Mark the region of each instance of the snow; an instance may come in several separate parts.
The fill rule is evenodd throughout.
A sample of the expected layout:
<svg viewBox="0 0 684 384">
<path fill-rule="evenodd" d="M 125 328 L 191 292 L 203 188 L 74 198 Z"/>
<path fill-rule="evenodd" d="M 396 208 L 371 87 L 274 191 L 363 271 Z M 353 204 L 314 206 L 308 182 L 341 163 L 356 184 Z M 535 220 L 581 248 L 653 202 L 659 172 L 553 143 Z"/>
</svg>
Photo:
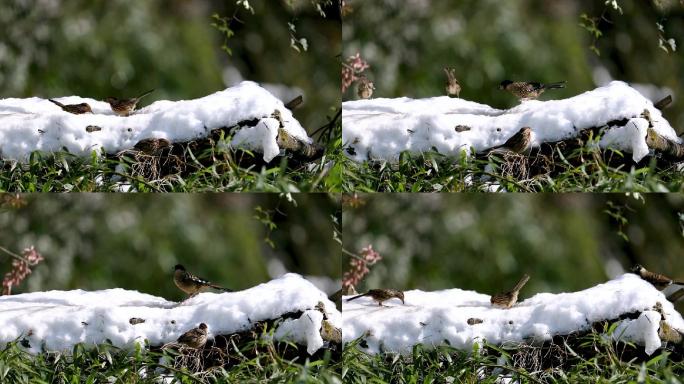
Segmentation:
<svg viewBox="0 0 684 384">
<path fill-rule="evenodd" d="M 281 112 L 287 133 L 307 143 L 313 142 L 304 129 L 280 100 L 254 82 L 244 81 L 238 85 L 198 99 L 178 101 L 161 100 L 142 108 L 129 117 L 115 116 L 107 102 L 77 96 L 59 97 L 53 99 L 65 104 L 89 103 L 94 114 L 75 115 L 64 111 L 46 99 L 36 97 L 25 99 L 0 99 L 0 156 L 4 159 L 26 162 L 32 151 L 54 152 L 65 148 L 70 152 L 79 156 L 89 156 L 93 151 L 113 153 L 132 148 L 138 141 L 148 138 L 164 138 L 173 142 L 186 141 L 205 137 L 214 129 L 233 126 L 241 121 L 260 119 L 255 127 L 244 127 L 235 133 L 231 142 L 232 146 L 262 153 L 265 161 L 271 161 L 279 152 L 276 140 L 278 121 L 270 116 L 277 109 Z M 87 132 L 85 128 L 91 125 L 102 127 L 101 131 Z M 139 103 L 144 105 L 146 98 Z"/>
<path fill-rule="evenodd" d="M 603 148 L 608 146 L 631 153 L 635 162 L 640 160 L 649 152 L 645 142 L 647 121 L 640 117 L 645 108 L 650 111 L 656 132 L 667 138 L 680 142 L 674 130 L 653 103 L 623 81 L 613 81 L 606 85 L 567 99 L 544 101 L 535 100 L 525 101 L 511 109 L 501 110 L 471 101 L 444 96 L 420 99 L 400 98 L 382 98 L 343 102 L 343 141 L 346 155 L 357 161 L 374 160 L 397 161 L 401 152 L 406 151 L 418 153 L 435 149 L 440 153 L 455 156 L 464 151 L 471 155 L 471 147 L 478 153 L 502 144 L 522 127 L 529 126 L 533 131 L 533 145 L 571 138 L 583 129 L 603 126 L 612 121 L 627 118 L 632 120 L 623 128 L 613 127 L 608 129 L 600 143 Z M 455 132 L 458 125 L 470 127 L 467 131 Z"/>
<path fill-rule="evenodd" d="M 343 342 L 348 342 L 365 335 L 369 353 L 388 352 L 410 353 L 412 346 L 421 343 L 430 347 L 447 343 L 453 347 L 468 351 L 472 350 L 473 345 L 486 341 L 493 344 L 516 343 L 533 343 L 551 339 L 554 335 L 567 335 L 573 332 L 590 330 L 592 323 L 605 320 L 613 320 L 624 314 L 643 311 L 639 318 L 621 320 L 612 337 L 634 342 L 645 347 L 645 352 L 651 354 L 662 345 L 658 335 L 660 314 L 653 309 L 657 301 L 661 303 L 669 326 L 684 332 L 684 320 L 662 293 L 636 275 L 628 273 L 602 284 L 577 292 L 553 294 L 549 293 L 539 293 L 524 300 L 525 292 L 524 287 L 518 303 L 510 309 L 493 308 L 490 303 L 490 295 L 458 289 L 429 292 L 414 290 L 405 292 L 405 306 L 395 299 L 385 302 L 381 308 L 371 298 L 365 297 L 349 302 L 343 301 Z M 470 318 L 483 320 L 480 324 L 468 325 Z"/>
<path fill-rule="evenodd" d="M 118 288 L 91 292 L 80 290 L 39 292 L 0 297 L 0 345 L 19 339 L 28 341 L 28 350 L 33 353 L 41 352 L 42 345 L 48 350 L 70 350 L 75 343 L 100 344 L 109 340 L 115 346 L 133 350 L 136 344 L 144 345 L 144 340 L 149 340 L 150 345 L 160 345 L 174 341 L 184 332 L 198 326 L 202 321 L 208 325 L 209 337 L 234 333 L 251 329 L 255 322 L 277 318 L 286 313 L 303 311 L 303 315 L 297 319 L 283 321 L 275 332 L 276 340 L 291 340 L 306 345 L 308 353 L 313 353 L 324 344 L 319 332 L 323 315 L 314 309 L 318 302 L 323 302 L 330 322 L 336 327 L 340 328 L 342 318 L 334 303 L 328 300 L 326 294 L 298 275 L 290 273 L 279 278 L 243 291 L 224 293 L 204 292 L 180 304 L 147 294 Z M 132 318 L 145 319 L 144 323 L 130 324 Z"/>
</svg>

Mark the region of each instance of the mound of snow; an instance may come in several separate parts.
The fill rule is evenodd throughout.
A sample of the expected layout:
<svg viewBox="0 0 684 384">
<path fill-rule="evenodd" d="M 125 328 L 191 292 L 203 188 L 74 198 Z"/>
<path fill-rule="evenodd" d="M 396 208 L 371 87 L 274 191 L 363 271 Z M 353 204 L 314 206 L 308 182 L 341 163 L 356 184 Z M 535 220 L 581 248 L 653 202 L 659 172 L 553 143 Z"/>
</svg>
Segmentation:
<svg viewBox="0 0 684 384">
<path fill-rule="evenodd" d="M 629 273 L 615 279 L 579 292 L 553 294 L 540 293 L 520 302 L 510 309 L 492 308 L 489 295 L 458 289 L 429 292 L 414 290 L 405 292 L 405 306 L 395 299 L 385 302 L 381 308 L 372 299 L 365 297 L 346 303 L 343 298 L 343 342 L 348 342 L 365 335 L 369 353 L 388 352 L 410 353 L 412 346 L 417 344 L 432 345 L 449 345 L 469 352 L 475 343 L 487 342 L 494 344 L 533 342 L 549 340 L 556 335 L 567 335 L 573 332 L 589 331 L 594 322 L 616 319 L 625 313 L 642 312 L 638 319 L 622 319 L 613 336 L 645 346 L 645 352 L 651 354 L 662 345 L 658 332 L 661 315 L 653 309 L 657 302 L 661 302 L 668 324 L 684 333 L 684 320 L 662 293 L 636 275 Z"/>
<path fill-rule="evenodd" d="M 115 116 L 107 102 L 75 96 L 54 98 L 64 104 L 89 103 L 94 114 L 75 115 L 66 112 L 46 99 L 38 98 L 19 99 L 13 98 L 0 100 L 0 158 L 26 162 L 31 152 L 38 150 L 46 152 L 65 150 L 80 156 L 89 156 L 92 151 L 113 153 L 132 148 L 138 141 L 148 138 L 165 138 L 172 142 L 182 142 L 205 137 L 214 129 L 233 126 L 242 121 L 258 119 L 259 123 L 252 127 L 244 127 L 236 131 L 231 142 L 231 146 L 261 152 L 265 161 L 270 161 L 280 152 L 276 140 L 279 121 L 270 117 L 276 108 L 281 112 L 286 131 L 292 136 L 308 143 L 312 142 L 304 129 L 280 100 L 254 82 L 245 81 L 236 86 L 198 99 L 179 101 L 158 101 L 127 117 Z M 88 126 L 101 127 L 100 131 L 86 132 Z"/>
<path fill-rule="evenodd" d="M 180 335 L 204 322 L 208 325 L 209 337 L 234 333 L 251 329 L 255 322 L 278 318 L 284 314 L 303 311 L 302 317 L 282 322 L 275 335 L 278 340 L 291 340 L 306 346 L 309 353 L 315 353 L 324 343 L 319 332 L 323 317 L 321 313 L 314 309 L 318 302 L 323 302 L 331 323 L 338 328 L 341 324 L 341 314 L 323 292 L 299 275 L 287 274 L 282 277 L 243 291 L 223 293 L 202 293 L 181 303 L 172 302 L 159 297 L 118 288 L 91 292 L 80 290 L 39 292 L 0 297 L 0 345 L 19 339 L 31 353 L 40 353 L 43 346 L 48 350 L 70 350 L 75 343 L 100 344 L 108 340 L 117 347 L 133 349 L 136 344 L 143 345 L 146 339 L 152 345 L 159 345 L 176 340 Z M 132 324 L 132 318 L 143 319 L 142 323 Z"/>
<path fill-rule="evenodd" d="M 680 142 L 674 130 L 650 101 L 624 82 L 614 81 L 607 85 L 567 99 L 546 101 L 530 100 L 508 110 L 499 110 L 486 105 L 445 96 L 421 99 L 399 98 L 391 99 L 383 98 L 367 100 L 348 101 L 343 103 L 343 141 L 346 155 L 357 161 L 374 160 L 396 161 L 403 150 L 418 153 L 435 149 L 442 154 L 457 155 L 464 151 L 470 154 L 471 148 L 477 153 L 502 144 L 522 127 L 529 126 L 533 131 L 533 146 L 574 137 L 583 129 L 603 126 L 612 121 L 626 119 L 632 119 L 623 127 L 616 127 L 607 130 L 600 144 L 632 153 L 634 161 L 640 161 L 648 152 L 645 139 L 648 122 L 639 117 L 646 108 L 650 111 L 656 132 L 663 136 Z M 458 132 L 456 126 L 470 127 L 470 130 Z"/>
</svg>

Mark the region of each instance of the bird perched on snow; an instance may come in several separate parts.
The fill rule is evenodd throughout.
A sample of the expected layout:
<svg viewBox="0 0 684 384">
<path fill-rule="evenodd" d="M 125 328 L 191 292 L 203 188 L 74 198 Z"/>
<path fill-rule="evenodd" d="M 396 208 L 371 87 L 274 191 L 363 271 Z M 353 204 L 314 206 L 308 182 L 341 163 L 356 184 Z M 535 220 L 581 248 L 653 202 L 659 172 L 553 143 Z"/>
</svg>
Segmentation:
<svg viewBox="0 0 684 384">
<path fill-rule="evenodd" d="M 632 268 L 632 272 L 639 275 L 642 279 L 650 283 L 659 290 L 662 290 L 673 284 L 678 285 L 684 286 L 684 282 L 676 281 L 666 276 L 646 270 L 644 267 L 639 264 L 637 264 Z"/>
<path fill-rule="evenodd" d="M 447 82 L 445 87 L 448 97 L 454 97 L 459 98 L 461 87 L 459 82 L 455 76 L 455 68 L 445 67 L 444 71 L 447 77 Z"/>
<path fill-rule="evenodd" d="M 373 82 L 364 76 L 360 78 L 357 88 L 357 94 L 360 99 L 368 99 L 372 97 L 373 92 L 375 89 Z"/>
<path fill-rule="evenodd" d="M 200 323 L 199 327 L 191 329 L 180 336 L 177 340 L 178 343 L 185 345 L 191 348 L 197 349 L 201 348 L 206 344 L 207 338 L 207 325 L 204 323 Z"/>
<path fill-rule="evenodd" d="M 510 80 L 505 80 L 500 83 L 499 90 L 505 90 L 517 97 L 520 101 L 537 99 L 545 90 L 550 89 L 564 88 L 566 83 L 565 81 L 554 83 L 546 84 L 535 82 L 514 82 Z"/>
<path fill-rule="evenodd" d="M 104 100 L 110 105 L 115 114 L 119 116 L 127 116 L 131 115 L 134 111 L 136 107 L 138 102 L 144 97 L 148 95 L 155 90 L 153 89 L 146 92 L 135 98 L 127 99 L 120 99 L 113 97 L 108 97 Z"/>
<path fill-rule="evenodd" d="M 404 293 L 401 291 L 393 289 L 371 289 L 365 293 L 352 297 L 346 300 L 348 302 L 359 298 L 365 296 L 369 296 L 378 303 L 379 306 L 383 306 L 382 303 L 393 298 L 401 299 L 403 305 L 404 303 Z"/>
<path fill-rule="evenodd" d="M 174 282 L 176 286 L 191 297 L 193 297 L 204 289 L 211 288 L 227 292 L 232 292 L 232 290 L 218 286 L 204 279 L 198 277 L 186 271 L 186 270 L 182 265 L 178 264 L 174 267 Z"/>
<path fill-rule="evenodd" d="M 511 308 L 517 301 L 519 292 L 525 284 L 526 284 L 530 277 L 529 275 L 525 274 L 512 290 L 508 292 L 496 294 L 491 297 L 490 301 L 492 306 L 501 308 L 506 309 Z"/>
<path fill-rule="evenodd" d="M 523 127 L 515 134 L 507 140 L 504 144 L 491 148 L 491 150 L 489 151 L 500 152 L 510 151 L 516 153 L 522 153 L 526 151 L 529 147 L 532 139 L 532 129 L 529 127 Z"/>
<path fill-rule="evenodd" d="M 74 114 L 78 114 L 93 113 L 91 108 L 89 104 L 85 103 L 76 104 L 72 104 L 66 105 L 52 99 L 47 99 L 51 102 L 60 107 L 63 111 Z"/>
</svg>

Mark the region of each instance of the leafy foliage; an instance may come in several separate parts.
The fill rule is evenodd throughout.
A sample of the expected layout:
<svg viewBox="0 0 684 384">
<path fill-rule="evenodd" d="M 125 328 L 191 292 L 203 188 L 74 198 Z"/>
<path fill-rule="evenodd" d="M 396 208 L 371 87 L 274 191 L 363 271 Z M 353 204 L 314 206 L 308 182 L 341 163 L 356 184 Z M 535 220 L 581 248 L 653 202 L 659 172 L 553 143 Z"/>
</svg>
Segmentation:
<svg viewBox="0 0 684 384">
<path fill-rule="evenodd" d="M 486 343 L 482 349 L 476 348 L 469 353 L 446 346 L 431 347 L 420 345 L 414 346 L 410 354 L 404 356 L 393 354 L 368 355 L 359 348 L 363 341 L 359 339 L 346 344 L 342 356 L 342 379 L 346 383 L 499 383 L 506 379 L 525 383 L 633 382 L 636 377 L 641 382 L 678 382 L 684 371 L 684 364 L 680 359 L 672 358 L 669 350 L 661 350 L 659 354 L 646 359 L 626 361 L 623 355 L 636 349 L 630 345 L 612 343 L 596 332 L 581 337 L 574 343 L 582 348 L 591 348 L 591 355 L 581 356 L 567 343 L 555 346 L 552 359 L 557 359 L 561 356 L 568 361 L 565 365 L 547 367 L 543 369 L 520 366 L 533 361 L 537 365 L 540 347 L 503 348 Z"/>
<path fill-rule="evenodd" d="M 183 367 L 177 367 L 172 364 L 173 358 L 167 353 L 154 352 L 138 347 L 134 354 L 105 343 L 89 349 L 83 344 L 76 345 L 71 351 L 43 353 L 34 356 L 24 351 L 18 342 L 7 343 L 0 351 L 0 382 L 21 384 L 38 383 L 98 383 L 105 382 L 128 383 L 158 383 L 160 379 L 173 378 L 180 383 L 276 383 L 289 382 L 312 383 L 339 383 L 338 372 L 340 363 L 331 361 L 329 353 L 316 360 L 299 361 L 286 359 L 274 353 L 270 354 L 266 353 L 247 358 L 251 349 L 257 348 L 267 351 L 277 351 L 276 343 L 264 339 L 256 343 L 243 347 L 245 354 L 239 361 L 228 369 L 220 367 L 211 367 L 195 372 Z"/>
</svg>

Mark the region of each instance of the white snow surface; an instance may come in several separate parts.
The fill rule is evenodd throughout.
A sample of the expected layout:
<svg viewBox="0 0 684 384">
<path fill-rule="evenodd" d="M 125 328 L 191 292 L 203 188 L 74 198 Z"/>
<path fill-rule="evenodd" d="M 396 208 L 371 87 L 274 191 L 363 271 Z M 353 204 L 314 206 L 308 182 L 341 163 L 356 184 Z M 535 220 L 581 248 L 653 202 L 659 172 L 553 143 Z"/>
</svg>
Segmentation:
<svg viewBox="0 0 684 384">
<path fill-rule="evenodd" d="M 607 146 L 632 153 L 633 160 L 640 161 L 648 152 L 645 139 L 648 125 L 645 119 L 639 117 L 646 108 L 650 111 L 655 130 L 662 136 L 680 142 L 675 131 L 652 102 L 624 82 L 614 80 L 607 85 L 567 99 L 544 101 L 535 100 L 525 101 L 510 109 L 502 110 L 467 100 L 444 96 L 420 99 L 402 98 L 381 98 L 343 102 L 343 142 L 347 156 L 357 161 L 374 160 L 397 161 L 401 152 L 408 151 L 418 153 L 434 149 L 443 154 L 455 156 L 463 151 L 471 155 L 471 147 L 478 153 L 503 143 L 523 127 L 528 126 L 533 130 L 532 146 L 574 137 L 583 129 L 603 126 L 612 121 L 627 118 L 632 120 L 624 127 L 610 127 L 599 144 L 603 147 Z M 455 132 L 458 125 L 471 127 L 469 131 Z"/>
<path fill-rule="evenodd" d="M 26 162 L 31 152 L 38 150 L 46 152 L 58 151 L 66 148 L 69 152 L 81 156 L 89 156 L 92 151 L 113 153 L 132 148 L 138 141 L 148 138 L 165 138 L 172 142 L 186 141 L 205 137 L 214 129 L 233 126 L 242 120 L 261 119 L 255 127 L 244 127 L 235 133 L 231 142 L 232 146 L 262 153 L 265 161 L 271 161 L 279 152 L 276 140 L 278 121 L 270 117 L 276 108 L 281 112 L 286 131 L 292 136 L 308 143 L 312 142 L 305 130 L 280 100 L 254 82 L 244 81 L 238 85 L 198 99 L 177 101 L 157 101 L 127 117 L 115 116 L 107 102 L 76 96 L 52 98 L 64 104 L 89 103 L 94 114 L 76 115 L 66 112 L 46 99 L 36 97 L 25 99 L 9 98 L 0 100 L 0 156 L 4 159 Z M 91 125 L 102 127 L 101 131 L 87 132 L 86 127 Z M 140 104 L 145 104 L 144 98 Z"/>
<path fill-rule="evenodd" d="M 318 302 L 323 302 L 330 322 L 337 327 L 341 326 L 341 314 L 323 292 L 297 274 L 289 273 L 279 278 L 242 291 L 222 293 L 205 292 L 181 303 L 172 302 L 159 297 L 119 288 L 88 292 L 83 290 L 39 292 L 7 296 L 0 296 L 0 345 L 16 340 L 26 339 L 30 346 L 28 350 L 33 353 L 41 352 L 42 346 L 49 350 L 70 350 L 75 343 L 99 344 L 109 339 L 114 346 L 130 349 L 148 339 L 151 345 L 159 345 L 176 340 L 180 335 L 204 322 L 208 325 L 209 337 L 248 330 L 258 321 L 277 318 L 285 313 L 304 311 L 299 319 L 285 320 L 276 331 L 276 339 L 281 340 L 292 340 L 306 346 L 309 353 L 313 353 L 324 344 L 319 332 L 323 315 L 314 309 Z M 145 319 L 144 323 L 133 325 L 128 321 L 132 318 Z"/>
<path fill-rule="evenodd" d="M 510 309 L 493 308 L 490 303 L 490 295 L 458 289 L 429 292 L 414 290 L 405 292 L 405 306 L 397 298 L 385 302 L 383 308 L 370 298 L 363 297 L 347 303 L 343 297 L 343 342 L 348 342 L 365 335 L 369 353 L 387 352 L 410 353 L 412 346 L 421 343 L 428 346 L 447 345 L 470 351 L 475 343 L 480 344 L 485 341 L 494 344 L 535 343 L 550 339 L 555 335 L 566 335 L 576 331 L 588 331 L 594 322 L 617 319 L 620 315 L 643 310 L 639 318 L 621 320 L 613 337 L 634 342 L 645 347 L 645 353 L 650 354 L 662 346 L 658 334 L 660 314 L 652 310 L 657 302 L 661 302 L 669 326 L 684 332 L 684 320 L 662 293 L 636 275 L 628 273 L 605 283 L 577 292 L 553 294 L 549 293 L 540 293 L 523 300 L 525 292 L 524 288 L 517 304 Z M 483 323 L 471 325 L 467 324 L 468 318 L 481 319 Z"/>
</svg>

